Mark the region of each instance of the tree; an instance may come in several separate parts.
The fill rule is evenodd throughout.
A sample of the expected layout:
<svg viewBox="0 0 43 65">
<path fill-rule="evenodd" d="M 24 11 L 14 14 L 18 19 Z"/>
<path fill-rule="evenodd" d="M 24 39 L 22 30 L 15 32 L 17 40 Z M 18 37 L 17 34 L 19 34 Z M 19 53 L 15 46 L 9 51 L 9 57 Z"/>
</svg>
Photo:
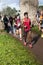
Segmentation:
<svg viewBox="0 0 43 65">
<path fill-rule="evenodd" d="M 38 9 L 43 10 L 43 5 L 38 7 L 40 8 Z"/>
<path fill-rule="evenodd" d="M 16 14 L 17 10 L 14 8 L 12 9 L 11 7 L 7 6 L 7 7 L 3 9 L 2 14 L 5 14 L 9 16 L 9 15 L 14 16 Z"/>
</svg>

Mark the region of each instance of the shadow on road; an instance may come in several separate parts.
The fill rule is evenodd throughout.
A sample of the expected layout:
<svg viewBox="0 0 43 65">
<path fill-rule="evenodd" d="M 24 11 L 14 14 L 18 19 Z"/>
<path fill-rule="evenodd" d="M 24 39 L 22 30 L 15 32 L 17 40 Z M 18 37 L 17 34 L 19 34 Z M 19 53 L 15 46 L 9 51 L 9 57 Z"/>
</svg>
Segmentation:
<svg viewBox="0 0 43 65">
<path fill-rule="evenodd" d="M 40 37 L 41 36 L 37 35 L 33 37 L 32 42 L 33 45 L 36 44 L 37 40 L 38 41 Z"/>
</svg>

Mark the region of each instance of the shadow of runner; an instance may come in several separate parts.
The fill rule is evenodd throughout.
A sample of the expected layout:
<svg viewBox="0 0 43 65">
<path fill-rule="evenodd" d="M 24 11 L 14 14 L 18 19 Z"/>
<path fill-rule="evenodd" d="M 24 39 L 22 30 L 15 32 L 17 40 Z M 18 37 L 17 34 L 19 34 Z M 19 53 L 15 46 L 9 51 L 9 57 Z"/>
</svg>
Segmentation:
<svg viewBox="0 0 43 65">
<path fill-rule="evenodd" d="M 34 36 L 31 42 L 32 42 L 32 45 L 37 44 L 35 43 L 39 40 L 40 36 L 41 35 L 38 35 Z"/>
</svg>

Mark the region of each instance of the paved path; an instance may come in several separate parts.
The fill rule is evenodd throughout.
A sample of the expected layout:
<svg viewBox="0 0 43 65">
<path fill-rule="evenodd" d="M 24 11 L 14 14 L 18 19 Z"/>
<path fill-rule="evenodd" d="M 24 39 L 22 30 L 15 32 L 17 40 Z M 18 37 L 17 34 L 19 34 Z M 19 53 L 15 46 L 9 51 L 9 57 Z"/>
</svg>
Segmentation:
<svg viewBox="0 0 43 65">
<path fill-rule="evenodd" d="M 34 54 L 38 60 L 42 63 L 43 63 L 43 39 L 39 38 L 39 39 L 35 45 L 34 45 L 32 49 L 30 49 Z"/>
<path fill-rule="evenodd" d="M 32 49 L 29 48 L 36 57 L 42 64 L 43 65 L 43 39 L 41 38 L 37 39 L 37 36 L 36 39 L 37 40 L 36 44 L 34 44 Z M 27 47 L 29 47 L 28 44 Z M 18 37 L 17 39 L 19 40 Z M 22 40 L 21 42 L 23 43 Z"/>
</svg>

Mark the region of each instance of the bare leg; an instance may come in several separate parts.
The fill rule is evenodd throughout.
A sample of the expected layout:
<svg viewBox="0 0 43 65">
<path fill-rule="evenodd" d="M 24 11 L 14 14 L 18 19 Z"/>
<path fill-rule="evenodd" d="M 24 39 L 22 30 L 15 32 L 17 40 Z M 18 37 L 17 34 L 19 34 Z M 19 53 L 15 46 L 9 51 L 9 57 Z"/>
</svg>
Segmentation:
<svg viewBox="0 0 43 65">
<path fill-rule="evenodd" d="M 20 27 L 19 32 L 20 40 L 22 40 L 22 31 Z"/>
</svg>

